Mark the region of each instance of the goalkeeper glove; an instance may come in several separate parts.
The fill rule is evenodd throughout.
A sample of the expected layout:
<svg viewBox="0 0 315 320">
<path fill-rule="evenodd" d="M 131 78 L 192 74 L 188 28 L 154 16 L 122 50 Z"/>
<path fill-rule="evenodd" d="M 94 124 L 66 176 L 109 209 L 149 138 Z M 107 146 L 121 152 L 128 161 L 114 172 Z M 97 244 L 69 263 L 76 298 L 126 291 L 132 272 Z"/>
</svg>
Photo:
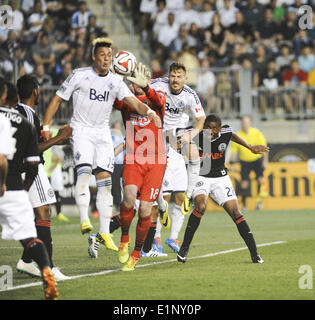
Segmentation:
<svg viewBox="0 0 315 320">
<path fill-rule="evenodd" d="M 126 79 L 135 84 L 141 88 L 144 88 L 148 86 L 148 77 L 147 79 L 148 73 L 149 72 L 147 68 L 147 67 L 140 62 L 138 66 L 136 68 L 132 77 L 126 77 Z"/>
</svg>

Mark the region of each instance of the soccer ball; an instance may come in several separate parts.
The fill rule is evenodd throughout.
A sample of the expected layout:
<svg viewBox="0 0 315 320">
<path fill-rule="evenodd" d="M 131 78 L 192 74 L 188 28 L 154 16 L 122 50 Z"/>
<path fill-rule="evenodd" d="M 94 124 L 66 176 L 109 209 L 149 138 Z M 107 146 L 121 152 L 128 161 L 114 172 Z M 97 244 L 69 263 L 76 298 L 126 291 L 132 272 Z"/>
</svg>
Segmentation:
<svg viewBox="0 0 315 320">
<path fill-rule="evenodd" d="M 136 58 L 131 52 L 125 51 L 118 51 L 120 52 L 116 53 L 113 59 L 112 64 L 113 70 L 117 73 L 124 76 L 129 76 L 132 74 L 136 67 L 137 63 Z"/>
</svg>

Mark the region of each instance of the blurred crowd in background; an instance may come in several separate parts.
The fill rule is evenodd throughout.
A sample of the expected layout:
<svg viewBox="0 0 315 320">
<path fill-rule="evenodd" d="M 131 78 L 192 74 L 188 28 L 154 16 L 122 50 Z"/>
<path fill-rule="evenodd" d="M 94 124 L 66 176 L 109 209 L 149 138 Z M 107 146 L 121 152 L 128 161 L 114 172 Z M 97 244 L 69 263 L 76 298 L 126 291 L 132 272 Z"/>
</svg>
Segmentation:
<svg viewBox="0 0 315 320">
<path fill-rule="evenodd" d="M 171 61 L 178 60 L 184 63 L 188 72 L 187 84 L 197 91 L 207 112 L 214 112 L 228 115 L 233 107 L 233 99 L 239 90 L 239 78 L 230 76 L 229 72 L 215 72 L 221 68 L 241 67 L 251 71 L 251 85 L 253 89 L 265 89 L 269 94 L 256 95 L 260 113 L 277 112 L 277 107 L 290 115 L 301 111 L 302 104 L 306 115 L 314 115 L 315 79 L 315 57 L 314 52 L 315 30 L 304 23 L 305 28 L 301 28 L 299 24 L 301 16 L 298 9 L 304 5 L 314 6 L 313 0 L 168 0 L 119 0 L 118 3 L 131 13 L 137 33 L 141 35 L 142 45 L 152 53 L 150 64 L 154 78 L 166 75 Z M 90 44 L 93 39 L 100 36 L 110 36 L 107 31 L 100 28 L 96 17 L 89 9 L 89 1 L 63 0 L 9 0 L 2 2 L 13 7 L 14 25 L 9 29 L 0 29 L 0 75 L 9 80 L 14 79 L 14 61 L 17 61 L 17 78 L 26 73 L 33 73 L 37 76 L 42 87 L 60 84 L 75 68 L 84 67 L 90 64 Z M 307 94 L 292 91 L 297 88 L 306 88 Z M 42 97 L 42 103 L 47 103 L 50 96 Z M 315 10 L 310 17 L 315 22 Z M 289 88 L 290 92 L 278 90 Z"/>
<path fill-rule="evenodd" d="M 10 0 L 5 2 L 10 5 L 13 11 L 14 23 L 10 29 L 0 29 L 0 72 L 2 76 L 8 80 L 12 80 L 14 76 L 13 60 L 18 60 L 18 78 L 26 73 L 34 73 L 38 78 L 41 86 L 58 85 L 71 73 L 73 69 L 90 65 L 90 44 L 93 39 L 100 36 L 108 36 L 107 32 L 97 26 L 96 16 L 92 14 L 86 1 L 66 0 L 54 1 L 44 0 Z"/>
<path fill-rule="evenodd" d="M 306 12 L 297 10 L 305 4 L 314 8 L 314 2 L 305 0 L 158 0 L 122 0 L 125 6 L 132 11 L 132 16 L 144 43 L 153 51 L 153 58 L 151 62 L 154 77 L 158 77 L 166 73 L 169 65 L 173 60 L 180 60 L 185 64 L 188 70 L 188 85 L 197 90 L 205 106 L 212 105 L 207 111 L 214 112 L 220 112 L 226 103 L 224 99 L 231 95 L 231 78 L 225 73 L 216 74 L 208 70 L 217 68 L 239 66 L 252 71 L 252 88 L 263 88 L 274 93 L 279 87 L 290 88 L 301 86 L 315 87 L 315 60 L 314 51 L 315 31 L 310 22 L 303 30 L 299 24 L 301 16 Z M 300 99 L 298 95 L 283 93 L 272 96 L 261 95 L 258 102 L 261 113 L 267 113 L 267 105 L 284 103 L 286 112 L 293 114 L 298 111 L 295 99 Z M 305 97 L 306 113 L 311 115 L 313 104 L 313 92 Z M 307 19 L 315 21 L 315 9 Z M 305 27 L 305 15 L 303 19 Z"/>
</svg>

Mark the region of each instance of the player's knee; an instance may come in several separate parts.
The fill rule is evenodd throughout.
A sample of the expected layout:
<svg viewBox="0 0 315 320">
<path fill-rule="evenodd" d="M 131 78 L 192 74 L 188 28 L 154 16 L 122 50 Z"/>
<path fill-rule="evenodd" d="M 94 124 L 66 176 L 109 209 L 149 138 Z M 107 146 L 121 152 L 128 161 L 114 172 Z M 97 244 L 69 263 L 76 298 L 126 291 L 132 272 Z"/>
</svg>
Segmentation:
<svg viewBox="0 0 315 320">
<path fill-rule="evenodd" d="M 130 208 L 130 207 L 134 207 L 136 199 L 136 196 L 131 192 L 125 192 L 124 195 L 123 203 L 125 207 Z"/>
<path fill-rule="evenodd" d="M 242 214 L 239 209 L 240 208 L 232 208 L 229 213 L 231 217 L 234 222 L 241 216 L 242 216 Z"/>
<path fill-rule="evenodd" d="M 198 202 L 195 205 L 195 210 L 199 212 L 200 214 L 204 214 L 206 210 L 206 203 L 202 201 Z"/>
<path fill-rule="evenodd" d="M 35 209 L 35 214 L 36 220 L 46 220 L 44 221 L 50 220 L 51 216 L 51 209 L 50 205 L 46 205 L 36 208 Z"/>
</svg>

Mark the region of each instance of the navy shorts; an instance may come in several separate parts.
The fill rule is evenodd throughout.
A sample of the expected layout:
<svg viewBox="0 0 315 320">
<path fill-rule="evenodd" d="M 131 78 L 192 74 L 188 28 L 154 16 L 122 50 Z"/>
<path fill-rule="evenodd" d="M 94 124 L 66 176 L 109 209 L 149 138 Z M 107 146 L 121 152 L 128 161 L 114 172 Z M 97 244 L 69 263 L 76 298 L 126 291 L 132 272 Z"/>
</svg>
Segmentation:
<svg viewBox="0 0 315 320">
<path fill-rule="evenodd" d="M 252 162 L 250 162 L 240 161 L 241 167 L 241 175 L 242 181 L 249 181 L 249 175 L 252 170 L 255 172 L 256 176 L 256 178 L 262 177 L 263 175 L 264 170 L 263 165 L 263 157 L 262 157 L 257 160 Z"/>
</svg>

